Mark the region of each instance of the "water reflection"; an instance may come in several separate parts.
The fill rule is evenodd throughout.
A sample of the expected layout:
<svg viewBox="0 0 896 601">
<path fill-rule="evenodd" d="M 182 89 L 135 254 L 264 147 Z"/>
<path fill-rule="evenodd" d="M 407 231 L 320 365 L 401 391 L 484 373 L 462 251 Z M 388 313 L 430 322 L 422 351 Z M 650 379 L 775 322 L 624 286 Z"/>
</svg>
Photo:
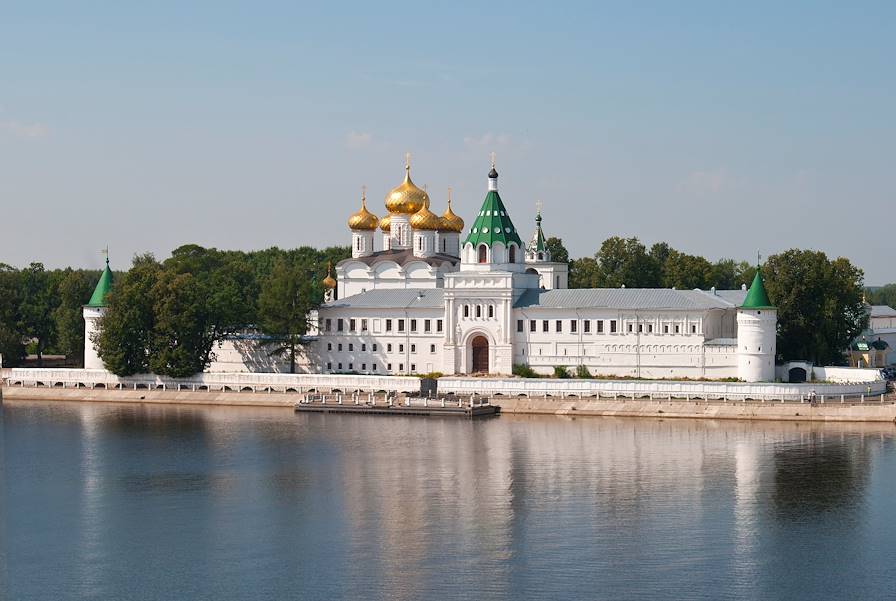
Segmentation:
<svg viewBox="0 0 896 601">
<path fill-rule="evenodd" d="M 893 426 L 528 417 L 508 417 L 480 422 L 430 419 L 291 414 L 290 410 L 16 402 L 2 410 L 4 510 L 25 518 L 9 523 L 2 539 L 11 598 L 307 598 L 432 599 L 477 597 L 483 599 L 800 597 L 804 593 L 848 592 L 844 583 L 854 581 L 866 599 L 889 593 L 885 567 L 896 558 L 882 522 L 896 509 L 894 497 L 872 493 L 894 463 Z"/>
</svg>

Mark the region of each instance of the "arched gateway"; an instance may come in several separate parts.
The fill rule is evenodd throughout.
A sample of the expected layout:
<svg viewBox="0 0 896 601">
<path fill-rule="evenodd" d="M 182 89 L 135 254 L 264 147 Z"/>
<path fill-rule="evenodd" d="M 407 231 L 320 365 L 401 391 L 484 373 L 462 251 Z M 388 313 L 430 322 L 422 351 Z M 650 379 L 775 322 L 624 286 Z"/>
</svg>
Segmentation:
<svg viewBox="0 0 896 601">
<path fill-rule="evenodd" d="M 488 373 L 489 369 L 489 346 L 487 338 L 479 334 L 471 340 L 472 354 L 471 373 Z"/>
</svg>

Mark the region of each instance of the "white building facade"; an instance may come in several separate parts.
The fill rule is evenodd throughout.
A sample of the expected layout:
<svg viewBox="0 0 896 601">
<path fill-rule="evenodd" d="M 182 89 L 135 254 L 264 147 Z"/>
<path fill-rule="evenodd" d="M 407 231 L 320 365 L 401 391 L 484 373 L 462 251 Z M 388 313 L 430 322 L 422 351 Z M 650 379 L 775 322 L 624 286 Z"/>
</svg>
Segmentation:
<svg viewBox="0 0 896 601">
<path fill-rule="evenodd" d="M 365 197 L 360 210 L 349 218 L 354 255 L 336 265 L 336 280 L 329 279 L 327 300 L 316 313 L 313 327 L 315 364 L 310 369 L 327 373 L 354 372 L 373 374 L 510 374 L 516 365 L 526 366 L 539 373 L 550 374 L 558 367 L 602 376 L 646 378 L 739 379 L 750 382 L 775 380 L 776 311 L 767 298 L 759 272 L 748 290 L 568 289 L 568 265 L 552 261 L 538 214 L 531 242 L 524 244 L 498 191 L 498 174 L 492 165 L 485 200 L 469 229 L 449 206 L 441 218 L 431 212 L 429 194 L 412 183 L 408 164 L 404 181 L 386 196 L 387 215 L 380 219 L 368 211 Z M 380 250 L 372 250 L 377 228 L 382 232 Z"/>
</svg>

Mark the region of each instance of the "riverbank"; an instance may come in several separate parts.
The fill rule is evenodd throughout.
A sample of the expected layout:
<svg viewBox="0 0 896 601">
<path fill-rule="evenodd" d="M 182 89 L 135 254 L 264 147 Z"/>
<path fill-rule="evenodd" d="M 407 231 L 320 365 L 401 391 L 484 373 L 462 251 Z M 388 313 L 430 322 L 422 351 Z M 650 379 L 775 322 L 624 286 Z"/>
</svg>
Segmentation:
<svg viewBox="0 0 896 601">
<path fill-rule="evenodd" d="M 491 398 L 492 403 L 501 407 L 501 412 L 507 414 L 540 414 L 544 415 L 638 417 L 791 421 L 884 422 L 896 423 L 896 403 L 891 395 L 885 402 L 875 401 L 846 403 L 830 402 L 815 404 L 792 402 L 760 402 L 661 400 L 637 399 L 633 400 L 503 397 Z M 3 402 L 14 402 L 18 400 L 167 404 L 272 407 L 293 408 L 305 395 L 298 393 L 263 393 L 212 391 L 73 389 L 13 387 L 3 387 Z"/>
</svg>

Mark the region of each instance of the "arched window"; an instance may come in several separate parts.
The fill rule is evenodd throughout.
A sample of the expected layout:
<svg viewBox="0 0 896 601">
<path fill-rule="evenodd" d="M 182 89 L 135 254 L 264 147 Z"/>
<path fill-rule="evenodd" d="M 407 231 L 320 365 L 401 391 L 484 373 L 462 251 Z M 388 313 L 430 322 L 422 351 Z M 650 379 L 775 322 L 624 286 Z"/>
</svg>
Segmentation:
<svg viewBox="0 0 896 601">
<path fill-rule="evenodd" d="M 517 262 L 516 261 L 516 246 L 512 244 L 509 246 L 508 255 L 508 262 L 513 263 Z"/>
<path fill-rule="evenodd" d="M 446 239 L 443 238 L 441 242 L 442 242 L 442 252 L 445 253 L 446 251 Z"/>
<path fill-rule="evenodd" d="M 478 318 L 482 316 L 482 306 L 480 305 L 476 305 L 476 317 Z"/>
<path fill-rule="evenodd" d="M 489 305 L 488 308 L 488 316 L 489 318 L 493 318 L 494 316 L 494 307 L 493 305 Z"/>
<path fill-rule="evenodd" d="M 478 255 L 478 263 L 487 263 L 487 246 L 483 244 L 479 246 Z"/>
<path fill-rule="evenodd" d="M 537 259 L 540 261 L 542 261 L 544 258 L 544 254 L 540 252 L 539 251 Z"/>
<path fill-rule="evenodd" d="M 356 239 L 356 246 L 357 250 L 361 250 L 361 239 L 362 238 L 358 237 Z"/>
<path fill-rule="evenodd" d="M 469 309 L 469 305 L 464 305 L 463 308 L 463 315 L 466 319 L 467 316 L 468 318 L 470 313 Z"/>
</svg>

